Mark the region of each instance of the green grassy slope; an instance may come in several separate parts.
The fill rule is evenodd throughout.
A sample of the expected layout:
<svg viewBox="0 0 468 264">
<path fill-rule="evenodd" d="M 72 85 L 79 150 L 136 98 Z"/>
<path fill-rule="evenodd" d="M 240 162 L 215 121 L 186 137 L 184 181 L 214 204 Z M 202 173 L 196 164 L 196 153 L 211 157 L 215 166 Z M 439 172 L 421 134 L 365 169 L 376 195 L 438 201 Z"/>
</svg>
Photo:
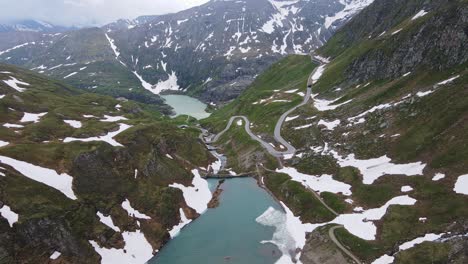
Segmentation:
<svg viewBox="0 0 468 264">
<path fill-rule="evenodd" d="M 65 197 L 61 192 L 22 175 L 13 168 L 0 162 L 1 172 L 6 175 L 0 178 L 0 206 L 7 205 L 19 215 L 19 220 L 11 229 L 5 219 L 0 218 L 0 261 L 30 263 L 46 262 L 51 254 L 56 250 L 62 253 L 61 260 L 72 263 L 83 262 L 98 263 L 99 257 L 87 240 L 96 240 L 101 246 L 123 248 L 122 235 L 102 224 L 96 214 L 97 211 L 111 215 L 114 222 L 122 231 L 134 231 L 140 228 L 155 250 L 169 239 L 167 230 L 179 222 L 179 208 L 183 208 L 190 218 L 195 217 L 197 213 L 186 205 L 181 190 L 168 187 L 171 183 L 177 182 L 189 185 L 194 177 L 189 171 L 195 167 L 205 167 L 214 159 L 198 139 L 199 131 L 190 129 L 179 129 L 176 122 L 163 116 L 151 106 L 130 101 L 119 101 L 111 97 L 87 93 L 34 73 L 11 66 L 0 65 L 0 95 L 5 95 L 0 101 L 0 140 L 10 143 L 0 148 L 0 155 L 6 156 L 71 175 L 73 179 L 73 189 L 78 199 L 72 200 Z M 102 141 L 63 143 L 65 137 L 85 138 L 101 136 L 117 129 L 121 122 L 133 126 L 115 137 L 124 147 L 114 147 Z M 143 220 L 128 216 L 120 205 L 128 197 L 133 207 L 150 216 L 152 220 Z M 24 92 L 18 92 L 2 81 L 12 77 L 30 84 Z M 19 123 L 24 113 L 46 113 L 38 122 Z M 104 115 L 123 116 L 128 119 L 116 122 L 103 122 Z M 74 129 L 63 120 L 81 121 L 82 127 Z M 22 124 L 22 128 L 6 128 L 5 123 Z M 83 117 L 90 114 L 96 117 Z M 138 178 L 134 177 L 138 169 Z"/>
</svg>

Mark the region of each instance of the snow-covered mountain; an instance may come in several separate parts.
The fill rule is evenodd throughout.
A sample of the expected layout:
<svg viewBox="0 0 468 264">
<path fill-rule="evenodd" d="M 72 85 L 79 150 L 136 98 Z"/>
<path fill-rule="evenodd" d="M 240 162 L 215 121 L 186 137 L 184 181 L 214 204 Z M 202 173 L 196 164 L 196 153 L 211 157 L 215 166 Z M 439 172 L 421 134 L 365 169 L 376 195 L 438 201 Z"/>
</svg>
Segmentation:
<svg viewBox="0 0 468 264">
<path fill-rule="evenodd" d="M 287 1 L 273 0 L 212 0 L 206 4 L 173 14 L 141 17 L 134 20 L 120 20 L 98 29 L 86 29 L 45 37 L 40 40 L 18 47 L 13 50 L 0 52 L 0 60 L 29 67 L 50 75 L 61 78 L 81 88 L 88 88 L 117 96 L 127 97 L 132 93 L 146 89 L 145 93 L 158 94 L 164 90 L 183 91 L 196 96 L 207 102 L 224 102 L 237 97 L 254 79 L 257 74 L 282 57 L 289 54 L 306 54 L 323 45 L 333 32 L 373 0 L 291 0 Z"/>
<path fill-rule="evenodd" d="M 0 32 L 37 32 L 52 33 L 63 32 L 72 28 L 67 27 L 54 25 L 50 23 L 44 21 L 38 20 L 22 20 L 13 22 L 0 24 Z"/>
</svg>

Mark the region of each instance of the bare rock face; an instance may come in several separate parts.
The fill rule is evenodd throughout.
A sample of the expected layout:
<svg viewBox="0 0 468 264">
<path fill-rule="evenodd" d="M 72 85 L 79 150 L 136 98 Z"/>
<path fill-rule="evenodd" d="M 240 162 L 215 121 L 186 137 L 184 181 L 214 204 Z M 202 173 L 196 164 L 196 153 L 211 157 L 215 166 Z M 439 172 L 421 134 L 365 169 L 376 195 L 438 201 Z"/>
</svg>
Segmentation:
<svg viewBox="0 0 468 264">
<path fill-rule="evenodd" d="M 300 260 L 305 264 L 343 264 L 354 263 L 347 260 L 339 249 L 330 238 L 327 233 L 326 229 L 320 228 L 315 230 L 307 236 L 307 240 L 302 252 Z"/>
</svg>

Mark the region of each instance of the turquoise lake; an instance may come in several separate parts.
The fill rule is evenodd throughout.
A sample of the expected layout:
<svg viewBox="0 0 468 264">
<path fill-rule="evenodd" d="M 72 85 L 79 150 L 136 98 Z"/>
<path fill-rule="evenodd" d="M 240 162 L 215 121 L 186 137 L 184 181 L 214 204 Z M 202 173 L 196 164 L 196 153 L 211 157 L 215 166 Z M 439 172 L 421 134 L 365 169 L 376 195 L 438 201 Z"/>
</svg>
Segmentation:
<svg viewBox="0 0 468 264">
<path fill-rule="evenodd" d="M 197 119 L 201 119 L 209 117 L 211 114 L 205 111 L 207 105 L 195 98 L 189 96 L 183 95 L 162 95 L 161 97 L 165 99 L 167 104 L 171 106 L 174 110 L 176 114 L 174 117 L 180 115 L 189 115 Z"/>
<path fill-rule="evenodd" d="M 183 229 L 178 236 L 173 239 L 152 259 L 147 263 L 154 264 L 218 264 L 222 263 L 255 264 L 270 264 L 279 259 L 281 253 L 276 246 L 270 243 L 261 244 L 261 241 L 272 239 L 275 228 L 259 224 L 254 220 L 266 211 L 270 206 L 277 209 L 282 207 L 264 190 L 257 186 L 257 182 L 251 178 L 226 179 L 222 186 L 223 191 L 220 197 L 220 204 L 218 208 L 209 209 L 202 215 Z M 214 189 L 219 181 L 214 179 L 209 179 L 210 188 Z"/>
</svg>

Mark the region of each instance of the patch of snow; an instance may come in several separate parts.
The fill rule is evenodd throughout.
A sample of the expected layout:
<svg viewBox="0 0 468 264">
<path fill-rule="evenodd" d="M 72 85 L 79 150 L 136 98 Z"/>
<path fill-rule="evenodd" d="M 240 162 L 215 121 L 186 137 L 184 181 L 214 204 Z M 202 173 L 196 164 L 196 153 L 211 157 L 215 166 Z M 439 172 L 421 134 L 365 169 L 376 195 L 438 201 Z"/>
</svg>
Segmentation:
<svg viewBox="0 0 468 264">
<path fill-rule="evenodd" d="M 0 156 L 0 162 L 12 166 L 16 170 L 25 176 L 31 179 L 45 184 L 61 192 L 66 196 L 71 199 L 76 200 L 77 198 L 73 191 L 72 184 L 74 178 L 65 173 L 59 174 L 54 170 L 34 165 L 30 163 L 3 156 Z"/>
<path fill-rule="evenodd" d="M 127 199 L 124 201 L 123 201 L 121 205 L 124 210 L 126 210 L 129 216 L 134 217 L 140 219 L 151 219 L 151 217 L 139 212 L 139 211 L 135 209 L 130 205 L 130 201 Z"/>
<path fill-rule="evenodd" d="M 349 154 L 346 158 L 342 158 L 336 151 L 331 150 L 330 153 L 332 153 L 334 157 L 337 161 L 340 166 L 343 167 L 351 166 L 356 168 L 360 171 L 363 176 L 363 184 L 372 184 L 376 180 L 382 176 L 387 174 L 392 175 L 404 175 L 408 176 L 417 175 L 422 175 L 426 164 L 420 162 L 416 162 L 405 164 L 396 164 L 392 163 L 390 158 L 385 155 L 378 158 L 369 159 L 365 160 L 356 159 L 354 154 Z"/>
<path fill-rule="evenodd" d="M 0 140 L 0 148 L 5 146 L 9 145 L 9 142 L 4 141 Z"/>
<path fill-rule="evenodd" d="M 328 130 L 334 130 L 341 122 L 338 118 L 337 120 L 328 122 L 329 121 L 321 120 L 317 123 L 319 124 L 317 125 L 324 125 L 327 129 Z"/>
<path fill-rule="evenodd" d="M 180 189 L 183 193 L 183 195 L 187 205 L 192 208 L 198 213 L 201 214 L 207 210 L 207 205 L 212 198 L 212 194 L 208 186 L 208 182 L 201 177 L 198 170 L 195 169 L 191 171 L 194 176 L 192 183 L 193 186 L 189 186 L 187 187 L 178 183 L 174 183 L 168 186 L 170 187 Z"/>
<path fill-rule="evenodd" d="M 436 173 L 432 179 L 434 181 L 438 181 L 444 178 L 445 178 L 445 174 L 440 173 Z"/>
<path fill-rule="evenodd" d="M 325 19 L 324 25 L 326 28 L 330 28 L 336 21 L 341 21 L 349 18 L 367 6 L 371 4 L 374 0 L 349 1 L 340 0 L 340 3 L 344 5 L 345 6 L 343 9 L 332 16 L 327 16 Z"/>
<path fill-rule="evenodd" d="M 410 241 L 406 242 L 399 246 L 399 250 L 406 250 L 411 248 L 418 244 L 420 244 L 427 241 L 434 241 L 442 237 L 443 233 L 441 234 L 430 234 L 432 233 L 426 235 L 422 237 L 419 237 Z"/>
<path fill-rule="evenodd" d="M 113 138 L 122 132 L 132 127 L 132 126 L 125 124 L 119 124 L 119 126 L 120 126 L 118 130 L 113 132 L 109 132 L 107 135 L 94 137 L 86 138 L 79 138 L 69 137 L 65 138 L 63 142 L 66 143 L 76 141 L 88 142 L 95 141 L 103 141 L 108 143 L 113 146 L 124 146 L 113 139 Z"/>
<path fill-rule="evenodd" d="M 452 82 L 460 77 L 460 75 L 456 75 L 456 76 L 450 78 L 446 80 L 440 82 L 436 84 L 436 86 L 445 85 Z"/>
<path fill-rule="evenodd" d="M 424 11 L 426 10 L 421 10 L 414 16 L 413 16 L 411 20 L 412 20 L 412 21 L 417 19 L 418 18 L 425 16 L 428 12 Z"/>
<path fill-rule="evenodd" d="M 392 256 L 390 256 L 386 254 L 382 256 L 372 262 L 371 264 L 392 264 L 395 258 Z"/>
<path fill-rule="evenodd" d="M 176 225 L 170 230 L 169 229 L 169 233 L 171 237 L 172 238 L 176 237 L 179 234 L 183 227 L 190 223 L 193 220 L 188 219 L 185 214 L 182 208 L 179 209 L 180 217 L 181 217 L 180 222 Z"/>
<path fill-rule="evenodd" d="M 54 260 L 60 257 L 61 256 L 61 252 L 55 251 L 49 258 L 53 260 Z"/>
<path fill-rule="evenodd" d="M 62 78 L 66 79 L 73 76 L 77 74 L 77 72 L 74 72 L 69 74 Z"/>
<path fill-rule="evenodd" d="M 12 211 L 10 207 L 6 205 L 2 205 L 4 206 L 0 208 L 0 215 L 7 220 L 11 228 L 12 226 L 13 228 L 13 224 L 17 222 L 19 218 L 18 214 Z"/>
<path fill-rule="evenodd" d="M 105 215 L 100 212 L 97 212 L 97 216 L 99 217 L 101 223 L 105 224 L 107 226 L 117 232 L 120 232 L 120 228 L 118 227 L 114 224 L 112 219 L 110 215 L 108 216 L 103 216 Z"/>
<path fill-rule="evenodd" d="M 47 112 L 35 114 L 33 113 L 26 113 L 25 111 L 24 115 L 20 121 L 20 122 L 24 123 L 27 122 L 31 122 L 38 123 L 40 118 L 45 115 L 47 114 Z"/>
<path fill-rule="evenodd" d="M 30 86 L 30 84 L 22 81 L 20 81 L 14 77 L 10 77 L 10 78 L 11 79 L 2 81 L 12 88 L 19 92 L 23 92 L 27 89 L 25 88 L 19 87 L 18 85 L 26 86 Z"/>
<path fill-rule="evenodd" d="M 94 248 L 97 253 L 102 257 L 101 264 L 129 263 L 145 263 L 153 257 L 153 250 L 151 244 L 147 240 L 144 235 L 140 230 L 133 232 L 123 232 L 122 235 L 125 242 L 125 246 L 123 249 L 107 248 L 101 247 L 94 241 L 89 241 Z"/>
<path fill-rule="evenodd" d="M 296 127 L 295 126 L 294 130 L 298 130 L 306 128 L 313 126 L 313 124 L 307 124 L 302 126 Z"/>
<path fill-rule="evenodd" d="M 292 180 L 300 183 L 306 187 L 311 189 L 319 193 L 323 192 L 340 193 L 347 196 L 351 195 L 351 185 L 338 181 L 334 180 L 331 175 L 313 176 L 298 172 L 295 168 L 289 167 L 284 167 L 280 169 L 275 170 L 280 173 L 284 173 L 290 176 Z"/>
<path fill-rule="evenodd" d="M 385 214 L 388 208 L 392 205 L 414 205 L 416 202 L 416 200 L 406 195 L 396 197 L 387 202 L 386 204 L 379 208 L 370 209 L 362 212 L 363 213 L 345 214 L 340 215 L 330 222 L 343 225 L 350 233 L 365 240 L 374 240 L 377 232 L 377 228 L 373 222 L 381 219 Z"/>
<path fill-rule="evenodd" d="M 401 192 L 409 192 L 413 190 L 414 189 L 410 186 L 402 186 L 401 188 Z"/>
<path fill-rule="evenodd" d="M 22 128 L 25 126 L 21 125 L 8 123 L 3 124 L 4 127 L 9 128 Z"/>
<path fill-rule="evenodd" d="M 335 100 L 332 101 L 324 99 L 319 99 L 317 98 L 318 94 L 312 94 L 311 97 L 313 99 L 314 107 L 319 111 L 323 111 L 334 110 L 341 106 L 346 104 L 352 101 L 353 100 L 348 100 L 342 103 L 338 104 L 333 104 L 342 98 L 339 98 Z"/>
<path fill-rule="evenodd" d="M 458 177 L 453 190 L 457 193 L 462 194 L 468 195 L 468 174 L 466 174 Z"/>
<path fill-rule="evenodd" d="M 285 122 L 288 122 L 296 119 L 300 116 L 298 114 L 297 116 L 287 117 L 286 116 Z"/>
<path fill-rule="evenodd" d="M 99 120 L 102 122 L 116 122 L 125 120 L 129 120 L 128 119 L 122 116 L 114 116 L 104 115 L 104 119 Z"/>
<path fill-rule="evenodd" d="M 62 120 L 66 123 L 74 128 L 80 128 L 82 127 L 82 123 L 80 121 L 74 120 Z"/>
</svg>

